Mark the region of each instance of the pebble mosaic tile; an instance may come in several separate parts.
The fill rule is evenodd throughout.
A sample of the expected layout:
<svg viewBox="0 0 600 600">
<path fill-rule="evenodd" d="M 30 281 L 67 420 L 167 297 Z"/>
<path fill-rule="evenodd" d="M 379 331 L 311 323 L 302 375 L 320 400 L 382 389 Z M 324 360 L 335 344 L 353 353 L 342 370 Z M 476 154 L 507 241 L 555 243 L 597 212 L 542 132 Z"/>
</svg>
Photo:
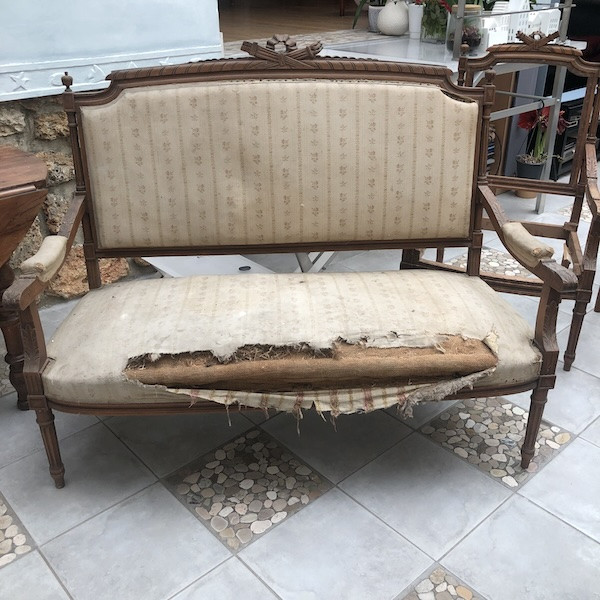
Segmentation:
<svg viewBox="0 0 600 600">
<path fill-rule="evenodd" d="M 186 466 L 166 480 L 175 493 L 218 538 L 232 550 L 237 550 L 302 508 L 331 488 L 331 483 L 298 459 L 265 432 L 255 429 Z"/>
<path fill-rule="evenodd" d="M 571 440 L 571 434 L 558 427 L 542 422 L 536 446 L 535 455 L 527 470 L 523 470 L 520 465 L 521 446 L 525 433 L 528 411 L 502 398 L 481 398 L 460 401 L 421 428 L 420 431 L 442 446 L 452 451 L 458 456 L 477 467 L 510 488 L 516 488 L 523 484 L 530 476 L 546 463 L 566 444 Z"/>
<path fill-rule="evenodd" d="M 0 493 L 0 568 L 12 562 L 18 557 L 31 551 L 33 545 L 24 528 L 8 505 L 4 497 Z"/>
<path fill-rule="evenodd" d="M 535 276 L 508 254 L 491 248 L 483 247 L 481 257 L 481 271 L 491 273 L 512 277 L 533 277 Z M 445 262 L 450 265 L 465 269 L 467 265 L 467 253 Z"/>
<path fill-rule="evenodd" d="M 583 204 L 580 220 L 581 221 L 590 223 L 592 219 L 592 215 L 588 205 L 585 201 Z M 562 208 L 557 211 L 559 214 L 563 215 L 568 218 L 571 216 L 572 208 L 572 203 Z"/>
<path fill-rule="evenodd" d="M 401 600 L 485 600 L 483 597 L 475 593 L 471 589 L 441 567 L 439 567 L 434 570 L 426 577 L 417 582 L 409 593 L 401 598 Z"/>
</svg>

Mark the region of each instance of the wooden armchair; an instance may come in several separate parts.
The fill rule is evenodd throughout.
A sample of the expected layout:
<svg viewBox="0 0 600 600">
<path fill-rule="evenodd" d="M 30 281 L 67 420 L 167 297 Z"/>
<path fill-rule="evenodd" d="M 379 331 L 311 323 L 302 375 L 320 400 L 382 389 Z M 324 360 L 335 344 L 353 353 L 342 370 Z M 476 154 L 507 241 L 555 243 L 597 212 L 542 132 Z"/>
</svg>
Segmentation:
<svg viewBox="0 0 600 600">
<path fill-rule="evenodd" d="M 571 268 L 578 281 L 577 290 L 567 292 L 562 298 L 575 300 L 568 342 L 564 355 L 564 369 L 569 371 L 575 358 L 577 344 L 588 304 L 591 298 L 600 238 L 600 196 L 597 183 L 596 133 L 598 129 L 600 105 L 600 95 L 597 90 L 600 77 L 600 64 L 584 61 L 580 50 L 559 44 L 550 44 L 559 34 L 548 36 L 519 34 L 522 43 L 505 44 L 489 47 L 487 55 L 477 58 L 460 57 L 458 85 L 472 86 L 476 76 L 499 64 L 518 64 L 563 67 L 572 73 L 585 79 L 585 93 L 571 171 L 567 182 L 540 181 L 509 176 L 488 175 L 488 184 L 493 189 L 525 190 L 540 193 L 560 194 L 573 199 L 573 208 L 569 219 L 562 226 L 536 222 L 523 222 L 524 227 L 533 235 L 564 241 L 562 264 Z M 541 292 L 541 281 L 529 278 L 501 276 L 485 272 L 483 278 L 497 290 L 512 293 L 539 296 Z M 593 215 L 583 251 L 577 234 L 584 201 Z M 494 213 L 489 213 L 482 223 L 484 229 L 493 229 Z M 443 265 L 443 251 L 439 251 L 435 263 Z M 600 294 L 595 309 L 600 312 Z"/>
</svg>

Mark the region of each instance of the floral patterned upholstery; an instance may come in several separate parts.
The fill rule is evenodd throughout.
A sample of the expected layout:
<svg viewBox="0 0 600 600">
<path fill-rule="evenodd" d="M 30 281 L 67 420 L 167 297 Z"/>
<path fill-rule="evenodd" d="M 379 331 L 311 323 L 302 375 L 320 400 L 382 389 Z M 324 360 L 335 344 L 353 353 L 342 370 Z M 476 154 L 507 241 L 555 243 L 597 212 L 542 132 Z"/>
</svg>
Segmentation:
<svg viewBox="0 0 600 600">
<path fill-rule="evenodd" d="M 109 104 L 81 108 L 98 244 L 100 248 L 188 246 L 193 245 L 252 244 L 385 239 L 468 238 L 471 213 L 473 162 L 476 142 L 477 104 L 453 99 L 435 86 L 382 82 L 285 80 L 263 81 L 189 83 L 127 89 Z"/>
</svg>

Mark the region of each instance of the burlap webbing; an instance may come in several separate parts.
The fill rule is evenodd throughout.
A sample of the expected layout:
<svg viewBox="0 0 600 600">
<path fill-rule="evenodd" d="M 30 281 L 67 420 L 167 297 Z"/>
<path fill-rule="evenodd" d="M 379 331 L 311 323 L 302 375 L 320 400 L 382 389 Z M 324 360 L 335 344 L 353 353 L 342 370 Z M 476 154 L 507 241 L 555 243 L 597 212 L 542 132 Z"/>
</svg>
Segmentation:
<svg viewBox="0 0 600 600">
<path fill-rule="evenodd" d="M 193 388 L 275 392 L 397 385 L 408 383 L 426 383 L 479 372 L 496 366 L 497 358 L 484 342 L 452 335 L 438 346 L 422 348 L 377 348 L 340 342 L 331 349 L 316 352 L 305 349 L 281 348 L 242 348 L 226 363 L 218 362 L 210 352 L 188 353 L 171 356 L 161 356 L 157 360 L 139 359 L 131 361 L 126 370 L 126 375 L 145 384 L 162 385 L 172 388 Z"/>
</svg>

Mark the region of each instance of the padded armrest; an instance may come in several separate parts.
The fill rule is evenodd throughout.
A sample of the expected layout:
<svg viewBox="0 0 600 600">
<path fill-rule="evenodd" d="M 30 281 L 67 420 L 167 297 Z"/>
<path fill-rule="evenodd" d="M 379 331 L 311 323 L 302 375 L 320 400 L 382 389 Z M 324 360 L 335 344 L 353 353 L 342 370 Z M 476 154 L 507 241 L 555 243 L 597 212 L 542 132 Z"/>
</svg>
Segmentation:
<svg viewBox="0 0 600 600">
<path fill-rule="evenodd" d="M 544 243 L 534 236 L 530 234 L 520 222 L 507 222 L 501 227 L 504 238 L 504 242 L 508 249 L 514 254 L 527 266 L 533 268 L 544 258 L 551 258 L 554 253 L 554 249 Z"/>
<path fill-rule="evenodd" d="M 49 281 L 57 272 L 65 259 L 68 241 L 66 237 L 59 235 L 48 236 L 44 239 L 40 248 L 36 254 L 23 262 L 20 267 L 22 272 L 27 275 L 32 275 L 43 282 Z"/>
</svg>

